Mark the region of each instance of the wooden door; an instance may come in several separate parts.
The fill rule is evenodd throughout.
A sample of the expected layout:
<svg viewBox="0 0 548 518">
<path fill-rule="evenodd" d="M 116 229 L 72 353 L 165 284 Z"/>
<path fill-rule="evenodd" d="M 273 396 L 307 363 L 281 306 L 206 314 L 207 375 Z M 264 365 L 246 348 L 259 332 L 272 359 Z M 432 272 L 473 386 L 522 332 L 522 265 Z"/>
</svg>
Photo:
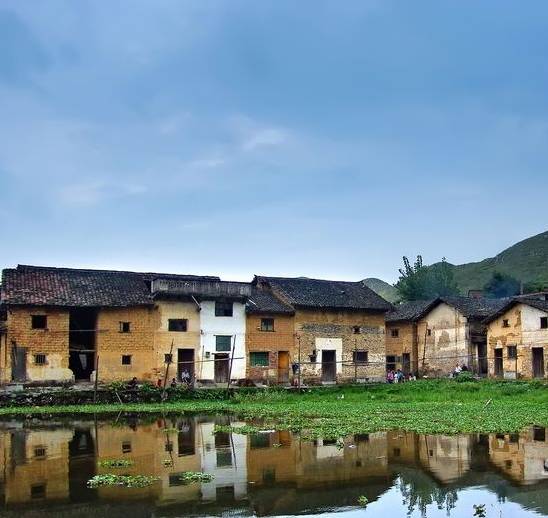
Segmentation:
<svg viewBox="0 0 548 518">
<path fill-rule="evenodd" d="M 542 347 L 533 347 L 532 350 L 532 357 L 533 377 L 538 378 L 543 378 L 545 373 L 544 364 L 544 352 Z"/>
<path fill-rule="evenodd" d="M 12 350 L 12 377 L 13 381 L 24 382 L 27 378 L 27 348 L 22 347 L 14 346 Z"/>
<path fill-rule="evenodd" d="M 503 350 L 502 348 L 498 348 L 494 350 L 495 357 L 494 362 L 494 372 L 495 376 L 502 376 L 503 374 Z"/>
<path fill-rule="evenodd" d="M 214 379 L 216 383 L 228 383 L 229 367 L 229 355 L 225 353 L 220 354 L 218 353 L 214 355 L 215 360 L 214 373 Z"/>
<path fill-rule="evenodd" d="M 278 382 L 289 382 L 289 351 L 278 351 Z"/>
<path fill-rule="evenodd" d="M 336 381 L 336 350 L 322 350 L 322 381 L 329 382 Z"/>
</svg>

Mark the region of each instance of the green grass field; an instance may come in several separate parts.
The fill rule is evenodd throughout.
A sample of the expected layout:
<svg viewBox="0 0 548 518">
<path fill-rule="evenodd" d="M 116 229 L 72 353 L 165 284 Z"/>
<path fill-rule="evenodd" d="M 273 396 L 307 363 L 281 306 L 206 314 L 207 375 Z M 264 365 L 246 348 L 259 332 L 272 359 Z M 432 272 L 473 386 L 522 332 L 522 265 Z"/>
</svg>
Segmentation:
<svg viewBox="0 0 548 518">
<path fill-rule="evenodd" d="M 197 412 L 220 413 L 229 412 L 243 419 L 255 421 L 268 428 L 289 429 L 309 437 L 340 437 L 356 433 L 368 433 L 382 430 L 399 429 L 424 433 L 495 432 L 515 432 L 532 425 L 548 426 L 548 385 L 538 382 L 502 381 L 474 381 L 458 382 L 451 380 L 423 380 L 404 384 L 388 385 L 384 384 L 355 387 L 320 388 L 307 390 L 300 394 L 283 390 L 247 391 L 237 392 L 231 399 L 219 400 L 197 399 L 163 403 L 0 408 L 0 415 L 109 413 L 121 411 L 139 413 L 178 413 Z"/>
</svg>

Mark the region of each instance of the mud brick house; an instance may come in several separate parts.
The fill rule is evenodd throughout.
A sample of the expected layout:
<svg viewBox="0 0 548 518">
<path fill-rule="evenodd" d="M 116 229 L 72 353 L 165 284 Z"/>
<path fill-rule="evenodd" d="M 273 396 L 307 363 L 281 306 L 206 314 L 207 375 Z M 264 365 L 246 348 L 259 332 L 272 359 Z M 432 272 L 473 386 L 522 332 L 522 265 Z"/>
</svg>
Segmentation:
<svg viewBox="0 0 548 518">
<path fill-rule="evenodd" d="M 2 382 L 16 381 L 39 382 L 88 381 L 94 379 L 97 359 L 99 357 L 99 380 L 104 381 L 137 379 L 154 381 L 164 376 L 168 367 L 171 376 L 180 375 L 183 368 L 192 376 L 198 375 L 214 380 L 214 361 L 199 373 L 195 373 L 194 361 L 209 354 L 208 350 L 215 346 L 216 335 L 234 337 L 228 340 L 228 352 L 221 353 L 226 357 L 234 346 L 238 347 L 235 356 L 244 358 L 245 324 L 245 301 L 249 284 L 223 282 L 217 277 L 24 266 L 3 270 L 1 300 L 5 317 L 1 341 L 0 364 Z M 210 329 L 219 305 L 223 306 L 223 324 Z M 244 359 L 234 363 L 236 375 L 245 375 Z M 236 311 L 237 318 L 227 317 L 233 304 L 240 306 Z M 203 309 L 214 316 L 208 319 L 202 316 Z M 226 369 L 227 361 L 219 363 Z"/>
<path fill-rule="evenodd" d="M 245 339 L 246 335 L 246 318 L 245 307 L 251 292 L 251 287 L 249 283 L 223 281 L 213 277 L 208 278 L 184 279 L 163 276 L 154 281 L 152 287 L 153 296 L 161 317 L 161 325 L 164 335 L 160 343 L 155 346 L 159 362 L 167 361 L 171 358 L 177 365 L 177 373 L 180 380 L 185 369 L 191 377 L 201 382 L 213 381 L 217 383 L 226 383 L 229 379 L 240 379 L 245 377 L 246 369 Z M 172 352 L 171 343 L 176 343 Z"/>
<path fill-rule="evenodd" d="M 412 373 L 417 374 L 419 370 L 418 357 L 418 349 L 419 337 L 424 335 L 426 326 L 425 322 L 420 323 L 420 318 L 426 311 L 430 307 L 434 305 L 435 300 L 429 300 L 425 301 L 413 301 L 402 303 L 394 307 L 394 309 L 386 314 L 385 342 L 386 356 L 386 366 L 387 370 L 393 370 L 401 368 L 405 374 Z"/>
<path fill-rule="evenodd" d="M 489 374 L 496 377 L 515 378 L 546 378 L 548 371 L 548 293 L 539 293 L 514 298 L 508 301 L 499 310 L 486 318 L 484 322 L 487 326 L 487 333 L 489 364 Z"/>
<path fill-rule="evenodd" d="M 248 357 L 246 378 L 268 384 L 287 383 L 292 379 L 291 364 L 296 361 L 295 348 L 294 317 L 295 311 L 291 305 L 285 303 L 279 298 L 266 286 L 259 286 L 254 282 L 251 294 L 246 307 L 247 318 L 246 327 L 246 349 Z"/>
<path fill-rule="evenodd" d="M 405 370 L 411 370 L 421 375 L 438 376 L 447 376 L 453 371 L 457 363 L 466 365 L 471 370 L 480 375 L 488 375 L 487 348 L 487 329 L 483 320 L 503 305 L 505 301 L 498 299 L 459 297 L 441 297 L 427 301 L 419 301 L 403 303 L 387 314 L 386 333 L 387 369 L 401 368 Z"/>
<path fill-rule="evenodd" d="M 384 375 L 384 315 L 392 306 L 361 282 L 352 282 L 321 280 L 305 278 L 288 278 L 255 276 L 254 284 L 260 288 L 272 290 L 275 296 L 294 308 L 295 355 L 301 366 L 302 382 L 309 383 L 381 379 Z"/>
</svg>

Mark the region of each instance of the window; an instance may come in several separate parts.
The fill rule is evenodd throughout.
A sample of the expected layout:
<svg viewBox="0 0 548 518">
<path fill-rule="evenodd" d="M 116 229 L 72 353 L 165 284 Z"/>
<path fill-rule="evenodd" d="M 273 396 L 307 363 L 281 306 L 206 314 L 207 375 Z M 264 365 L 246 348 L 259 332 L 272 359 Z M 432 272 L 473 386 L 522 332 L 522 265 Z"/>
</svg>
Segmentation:
<svg viewBox="0 0 548 518">
<path fill-rule="evenodd" d="M 269 353 L 267 352 L 250 352 L 250 366 L 254 366 L 267 367 L 269 366 Z"/>
<path fill-rule="evenodd" d="M 502 327 L 508 328 L 509 326 L 510 328 L 509 321 L 508 319 L 507 319 L 503 319 L 502 323 Z"/>
<path fill-rule="evenodd" d="M 215 316 L 226 317 L 232 317 L 233 315 L 233 304 L 232 302 L 228 302 L 216 301 L 215 304 Z"/>
<path fill-rule="evenodd" d="M 46 355 L 44 354 L 35 354 L 34 357 L 34 363 L 37 365 L 46 365 Z"/>
<path fill-rule="evenodd" d="M 257 433 L 250 435 L 250 448 L 253 449 L 270 448 L 270 434 L 266 433 Z"/>
<path fill-rule="evenodd" d="M 216 452 L 216 464 L 218 468 L 227 467 L 232 466 L 232 454 L 230 449 L 217 449 Z"/>
<path fill-rule="evenodd" d="M 272 318 L 262 318 L 261 321 L 261 331 L 268 331 L 273 332 L 274 330 L 274 319 Z"/>
<path fill-rule="evenodd" d="M 353 333 L 356 334 L 360 334 L 360 326 L 353 326 Z"/>
<path fill-rule="evenodd" d="M 216 351 L 219 352 L 230 352 L 231 350 L 231 345 L 232 337 L 230 336 L 216 336 Z"/>
<path fill-rule="evenodd" d="M 353 362 L 356 363 L 367 363 L 368 361 L 368 351 L 353 351 Z"/>
<path fill-rule="evenodd" d="M 122 449 L 122 453 L 131 453 L 132 449 L 132 446 L 130 441 L 124 441 L 126 442 L 122 442 L 121 449 Z"/>
<path fill-rule="evenodd" d="M 31 321 L 32 329 L 47 329 L 47 316 L 45 315 L 32 315 L 31 317 Z"/>
<path fill-rule="evenodd" d="M 533 429 L 533 440 L 535 441 L 539 441 L 544 442 L 546 439 L 545 428 L 536 426 Z"/>
<path fill-rule="evenodd" d="M 517 357 L 517 346 L 513 345 L 509 346 L 507 346 L 507 355 L 508 359 L 516 359 Z"/>
<path fill-rule="evenodd" d="M 506 460 L 505 462 L 505 466 L 507 469 L 511 469 L 512 467 L 512 460 Z"/>
<path fill-rule="evenodd" d="M 187 485 L 185 484 L 189 483 L 184 479 L 185 472 L 179 472 L 181 473 L 177 473 L 169 474 L 169 485 L 170 487 Z"/>
<path fill-rule="evenodd" d="M 187 319 L 169 319 L 168 322 L 168 329 L 169 331 L 178 332 L 186 332 L 187 330 Z"/>
<path fill-rule="evenodd" d="M 399 329 L 395 328 L 396 329 L 391 329 L 391 336 L 392 338 L 396 338 L 399 337 Z"/>
<path fill-rule="evenodd" d="M 432 334 L 432 329 L 427 329 L 427 336 L 431 336 Z"/>
<path fill-rule="evenodd" d="M 122 365 L 131 365 L 131 355 L 122 355 L 121 360 Z"/>
<path fill-rule="evenodd" d="M 171 364 L 173 361 L 173 355 L 168 353 L 164 355 L 164 363 L 169 364 Z"/>
<path fill-rule="evenodd" d="M 46 457 L 46 447 L 44 446 L 36 446 L 34 449 L 34 457 L 38 459 L 42 459 Z"/>
<path fill-rule="evenodd" d="M 41 484 L 37 484 L 31 485 L 31 498 L 34 499 L 40 499 L 45 498 L 46 494 L 46 485 L 47 484 L 43 483 Z"/>
<path fill-rule="evenodd" d="M 540 317 L 540 328 L 543 329 L 548 329 L 548 317 Z"/>
<path fill-rule="evenodd" d="M 275 468 L 271 467 L 268 467 L 263 469 L 263 483 L 269 484 L 273 484 L 275 482 L 276 478 L 276 472 Z"/>
<path fill-rule="evenodd" d="M 400 457 L 401 455 L 401 449 L 399 448 L 395 448 L 394 447 L 393 452 L 394 457 Z"/>
<path fill-rule="evenodd" d="M 119 332 L 122 333 L 129 333 L 130 331 L 130 322 L 121 322 L 119 323 L 120 327 Z"/>
</svg>

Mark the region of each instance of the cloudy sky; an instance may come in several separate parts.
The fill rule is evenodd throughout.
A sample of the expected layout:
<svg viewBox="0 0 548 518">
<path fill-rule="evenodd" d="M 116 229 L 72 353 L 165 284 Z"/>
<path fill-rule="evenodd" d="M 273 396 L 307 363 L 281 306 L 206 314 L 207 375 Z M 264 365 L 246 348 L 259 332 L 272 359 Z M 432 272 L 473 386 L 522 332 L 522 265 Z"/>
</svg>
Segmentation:
<svg viewBox="0 0 548 518">
<path fill-rule="evenodd" d="M 394 282 L 402 255 L 422 253 L 427 263 L 446 257 L 456 264 L 491 256 L 512 243 L 548 229 L 548 5 L 547 1 L 391 1 L 196 0 L 0 1 L 0 267 L 18 263 L 214 274 L 230 279 L 249 279 L 252 274 L 298 275 L 355 280 L 374 275 Z"/>
</svg>

